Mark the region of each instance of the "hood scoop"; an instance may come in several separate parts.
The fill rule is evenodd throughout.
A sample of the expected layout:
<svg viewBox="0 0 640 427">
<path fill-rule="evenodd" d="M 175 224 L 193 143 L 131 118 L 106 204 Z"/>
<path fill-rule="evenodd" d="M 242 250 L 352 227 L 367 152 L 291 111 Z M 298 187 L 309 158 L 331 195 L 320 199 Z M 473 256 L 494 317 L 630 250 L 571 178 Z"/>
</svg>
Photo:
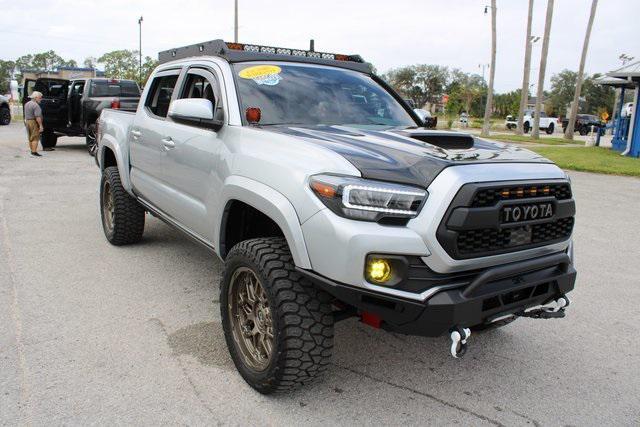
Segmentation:
<svg viewBox="0 0 640 427">
<path fill-rule="evenodd" d="M 474 147 L 475 138 L 469 134 L 450 132 L 436 132 L 431 131 L 427 132 L 411 132 L 408 136 L 414 139 L 439 147 L 446 149 L 470 149 Z"/>
</svg>

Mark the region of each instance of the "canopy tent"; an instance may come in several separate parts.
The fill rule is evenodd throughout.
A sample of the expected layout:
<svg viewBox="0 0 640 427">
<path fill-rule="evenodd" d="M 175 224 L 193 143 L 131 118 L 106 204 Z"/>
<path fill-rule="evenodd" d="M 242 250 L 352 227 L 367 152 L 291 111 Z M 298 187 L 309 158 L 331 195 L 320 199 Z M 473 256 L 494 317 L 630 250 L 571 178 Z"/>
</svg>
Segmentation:
<svg viewBox="0 0 640 427">
<path fill-rule="evenodd" d="M 640 89 L 640 60 L 610 72 L 603 76 L 595 80 L 596 84 L 620 88 L 619 102 L 616 106 L 614 128 L 614 132 L 612 142 L 612 148 L 617 151 L 621 151 L 623 155 L 627 155 L 635 157 L 640 157 L 640 120 L 637 113 Z M 624 104 L 624 95 L 626 90 L 631 90 L 635 90 L 633 101 L 633 105 L 630 116 L 622 117 L 622 111 Z"/>
</svg>

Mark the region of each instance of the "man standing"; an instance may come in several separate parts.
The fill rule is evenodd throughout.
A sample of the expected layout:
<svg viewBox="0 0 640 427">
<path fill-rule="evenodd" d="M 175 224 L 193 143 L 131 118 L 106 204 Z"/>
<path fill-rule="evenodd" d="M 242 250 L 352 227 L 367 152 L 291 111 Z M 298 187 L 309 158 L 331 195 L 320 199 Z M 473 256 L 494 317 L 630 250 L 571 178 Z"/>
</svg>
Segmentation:
<svg viewBox="0 0 640 427">
<path fill-rule="evenodd" d="M 41 157 L 41 155 L 37 152 L 40 135 L 43 131 L 43 124 L 42 111 L 39 104 L 43 96 L 41 92 L 35 91 L 30 96 L 31 100 L 24 105 L 24 117 L 28 135 L 29 145 L 31 151 L 31 155 L 35 157 Z"/>
</svg>

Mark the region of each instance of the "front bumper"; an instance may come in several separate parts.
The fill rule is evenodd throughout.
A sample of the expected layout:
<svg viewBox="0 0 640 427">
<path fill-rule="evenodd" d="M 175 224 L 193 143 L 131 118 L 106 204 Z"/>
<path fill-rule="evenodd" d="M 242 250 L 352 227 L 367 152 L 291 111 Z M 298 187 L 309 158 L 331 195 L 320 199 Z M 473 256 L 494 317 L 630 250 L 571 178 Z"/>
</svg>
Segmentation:
<svg viewBox="0 0 640 427">
<path fill-rule="evenodd" d="M 463 284 L 459 283 L 441 286 L 430 298 L 422 302 L 398 297 L 336 282 L 311 271 L 299 269 L 302 274 L 340 301 L 357 309 L 360 313 L 364 312 L 378 316 L 382 321 L 381 328 L 412 335 L 431 336 L 439 336 L 447 332 L 454 326 L 471 327 L 486 324 L 505 315 L 520 312 L 528 308 L 544 304 L 566 294 L 574 288 L 576 273 L 570 258 L 566 253 L 562 252 L 537 258 L 480 270 Z"/>
</svg>

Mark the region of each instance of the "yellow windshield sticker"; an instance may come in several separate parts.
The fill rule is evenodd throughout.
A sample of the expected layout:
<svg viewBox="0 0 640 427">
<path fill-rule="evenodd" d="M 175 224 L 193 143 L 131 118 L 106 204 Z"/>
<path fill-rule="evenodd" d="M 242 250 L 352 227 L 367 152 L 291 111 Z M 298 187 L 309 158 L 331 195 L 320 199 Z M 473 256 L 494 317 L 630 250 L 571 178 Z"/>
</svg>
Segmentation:
<svg viewBox="0 0 640 427">
<path fill-rule="evenodd" d="M 257 84 L 275 86 L 280 82 L 281 78 L 279 74 L 282 71 L 280 67 L 273 65 L 259 65 L 246 68 L 240 71 L 238 74 L 241 78 L 254 80 Z"/>
</svg>

